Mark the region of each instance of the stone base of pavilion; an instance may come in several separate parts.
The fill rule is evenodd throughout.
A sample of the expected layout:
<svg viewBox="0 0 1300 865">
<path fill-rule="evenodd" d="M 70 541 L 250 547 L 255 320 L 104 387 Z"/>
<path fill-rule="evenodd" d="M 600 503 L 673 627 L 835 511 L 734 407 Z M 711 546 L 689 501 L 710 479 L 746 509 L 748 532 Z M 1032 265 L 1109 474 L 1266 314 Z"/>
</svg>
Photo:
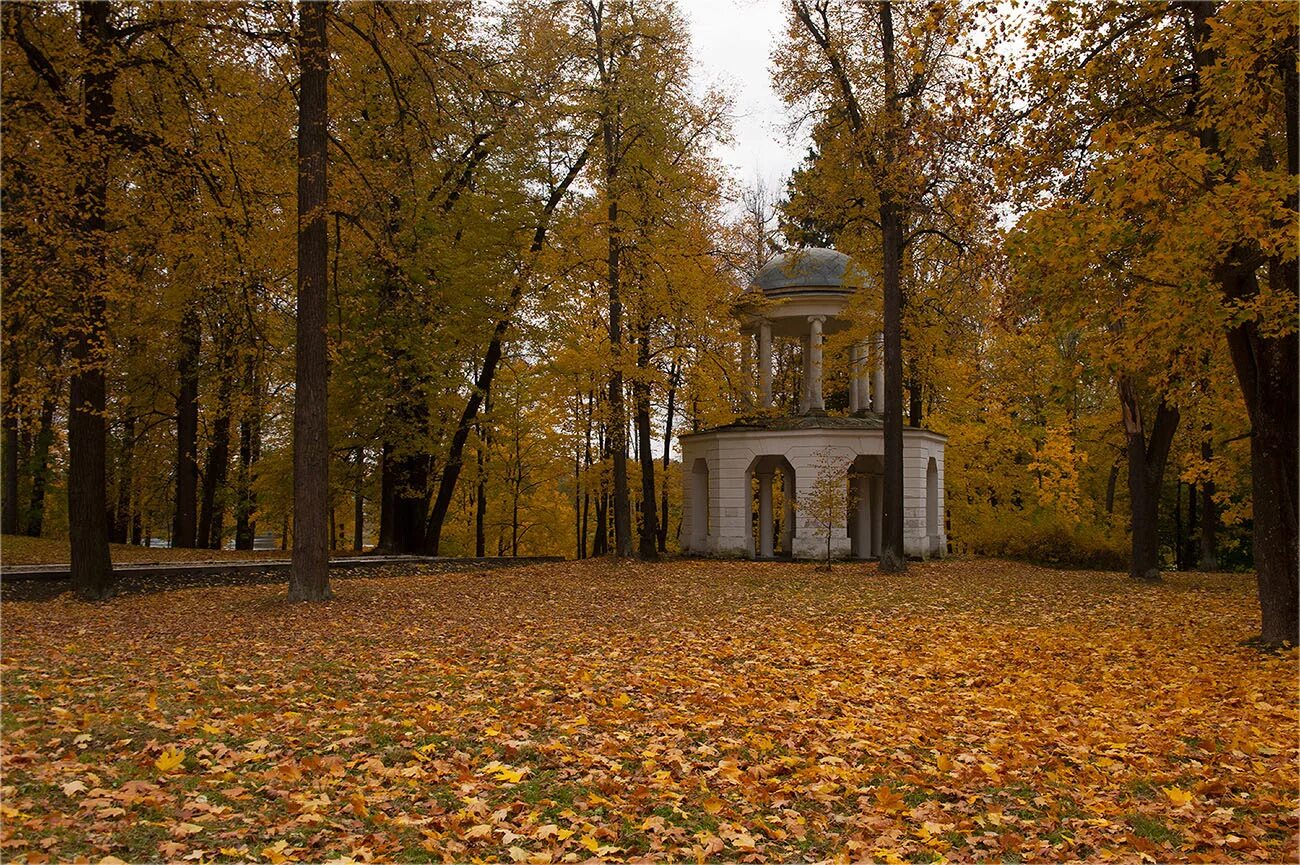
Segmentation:
<svg viewBox="0 0 1300 865">
<path fill-rule="evenodd" d="M 792 416 L 743 418 L 729 425 L 682 436 L 683 508 L 680 544 L 684 553 L 725 557 L 818 559 L 826 556 L 826 532 L 797 503 L 809 500 L 825 468 L 824 452 L 830 450 L 838 477 L 831 481 L 846 484 L 847 508 L 840 525 L 831 530 L 831 553 L 834 558 L 875 559 L 880 554 L 883 481 L 883 417 L 870 411 L 848 416 L 811 413 Z M 904 470 L 904 554 L 922 559 L 941 556 L 945 550 L 943 483 L 945 436 L 925 429 L 908 427 L 903 430 Z"/>
</svg>

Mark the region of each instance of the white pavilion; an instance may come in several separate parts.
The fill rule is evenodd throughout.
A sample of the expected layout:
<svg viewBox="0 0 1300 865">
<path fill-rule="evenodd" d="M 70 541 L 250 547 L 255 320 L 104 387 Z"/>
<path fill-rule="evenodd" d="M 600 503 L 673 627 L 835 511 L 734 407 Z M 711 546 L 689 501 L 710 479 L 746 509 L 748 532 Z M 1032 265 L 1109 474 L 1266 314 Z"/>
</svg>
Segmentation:
<svg viewBox="0 0 1300 865">
<path fill-rule="evenodd" d="M 810 247 L 778 256 L 763 268 L 736 308 L 747 350 L 757 341 L 757 412 L 727 425 L 680 436 L 683 482 L 682 550 L 690 554 L 760 558 L 813 558 L 826 555 L 826 532 L 799 510 L 798 500 L 816 488 L 821 454 L 828 449 L 845 468 L 842 482 L 848 485 L 848 509 L 841 526 L 830 531 L 833 556 L 867 559 L 879 557 L 882 534 L 881 511 L 883 471 L 883 342 L 881 333 L 849 345 L 847 413 L 826 411 L 823 368 L 825 337 L 852 329 L 846 311 L 850 304 L 882 304 L 882 293 L 842 252 Z M 947 546 L 942 516 L 945 436 L 922 428 L 904 427 L 904 553 L 911 557 L 928 558 L 942 555 Z M 788 412 L 774 408 L 772 362 L 775 340 L 799 340 L 801 363 L 798 400 L 790 399 Z"/>
</svg>

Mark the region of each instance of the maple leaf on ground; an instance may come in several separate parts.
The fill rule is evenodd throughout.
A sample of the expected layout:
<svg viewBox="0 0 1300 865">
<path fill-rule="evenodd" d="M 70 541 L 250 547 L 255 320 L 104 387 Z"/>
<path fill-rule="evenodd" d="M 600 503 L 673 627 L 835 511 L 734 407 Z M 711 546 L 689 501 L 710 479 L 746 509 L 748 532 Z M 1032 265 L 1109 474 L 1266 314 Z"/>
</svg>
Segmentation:
<svg viewBox="0 0 1300 865">
<path fill-rule="evenodd" d="M 886 812 L 895 812 L 903 810 L 905 806 L 904 797 L 889 787 L 882 785 L 875 790 L 875 800 L 877 808 Z"/>
<path fill-rule="evenodd" d="M 154 765 L 160 772 L 167 773 L 171 773 L 179 771 L 183 764 L 186 756 L 185 751 L 173 748 L 168 748 L 155 760 Z"/>
</svg>

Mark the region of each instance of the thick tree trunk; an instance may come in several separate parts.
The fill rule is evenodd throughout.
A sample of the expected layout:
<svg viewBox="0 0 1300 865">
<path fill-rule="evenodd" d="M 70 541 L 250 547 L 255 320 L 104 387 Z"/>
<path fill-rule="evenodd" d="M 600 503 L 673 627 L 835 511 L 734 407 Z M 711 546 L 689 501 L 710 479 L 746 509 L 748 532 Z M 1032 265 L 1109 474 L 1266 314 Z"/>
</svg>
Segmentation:
<svg viewBox="0 0 1300 865">
<path fill-rule="evenodd" d="M 397 454 L 397 446 L 391 446 L 385 464 L 391 499 L 388 508 L 390 519 L 385 543 L 381 544 L 383 552 L 397 554 L 417 554 L 425 551 L 426 525 L 429 509 L 428 491 L 431 459 L 429 454 L 417 451 Z M 413 430 L 416 424 L 428 425 L 426 406 L 421 404 L 416 418 L 409 421 Z"/>
<path fill-rule="evenodd" d="M 1297 455 L 1300 445 L 1297 390 L 1300 386 L 1296 328 L 1280 335 L 1262 333 L 1256 321 L 1246 321 L 1228 331 L 1228 343 L 1252 425 L 1251 443 L 1254 557 L 1262 622 L 1260 640 L 1271 647 L 1300 642 L 1300 569 L 1297 529 L 1300 524 Z M 1300 205 L 1297 183 L 1300 178 L 1300 74 L 1297 70 L 1297 46 L 1292 40 L 1283 41 L 1277 67 L 1284 98 L 1287 169 L 1290 179 L 1285 205 L 1293 221 Z M 1246 304 L 1258 294 L 1257 270 L 1264 257 L 1258 250 L 1238 244 L 1229 250 L 1214 274 L 1228 304 Z M 1215 4 L 1191 4 L 1195 44 L 1193 56 L 1198 88 L 1202 72 L 1211 69 L 1218 60 L 1209 41 Z M 1277 257 L 1269 261 L 1270 288 L 1289 298 L 1294 309 L 1300 292 L 1300 263 L 1293 255 L 1288 261 Z M 1216 128 L 1206 123 L 1197 131 L 1201 145 L 1212 154 L 1221 152 Z"/>
<path fill-rule="evenodd" d="M 616 201 L 611 200 L 608 205 L 607 279 L 611 370 L 608 381 L 609 425 L 608 432 L 613 473 L 613 500 L 614 556 L 631 557 L 631 512 L 627 464 L 627 429 L 624 399 L 624 379 L 622 371 L 622 304 L 620 290 L 620 241 L 618 231 L 618 206 Z M 612 163 L 607 172 L 607 182 L 611 188 L 616 181 L 616 170 Z"/>
<path fill-rule="evenodd" d="M 196 306 L 191 305 L 184 313 L 180 322 L 180 350 L 177 367 L 178 373 L 178 388 L 176 401 L 177 451 L 175 477 L 175 511 L 172 536 L 172 547 L 193 549 L 197 544 L 198 468 L 197 451 L 199 396 L 199 364 L 201 345 L 201 323 Z"/>
<path fill-rule="evenodd" d="M 883 465 L 882 539 L 879 569 L 886 574 L 905 571 L 903 503 L 904 488 L 903 449 L 901 325 L 901 261 L 903 234 L 901 219 L 896 206 L 889 202 L 881 207 L 881 221 L 884 252 L 884 357 L 885 375 L 883 432 L 884 442 Z"/>
<path fill-rule="evenodd" d="M 298 133 L 298 277 L 294 427 L 294 529 L 292 567 L 288 593 L 289 601 L 318 601 L 331 597 L 328 579 L 329 525 L 327 381 L 327 242 L 326 209 L 328 205 L 327 166 L 327 80 L 329 65 L 326 24 L 328 4 L 312 2 L 299 5 L 299 54 L 301 74 Z"/>
<path fill-rule="evenodd" d="M 1159 532 L 1158 518 L 1161 488 L 1168 455 L 1180 417 L 1178 408 L 1170 406 L 1161 398 L 1147 441 L 1147 433 L 1136 388 L 1129 377 L 1120 377 L 1119 389 L 1128 459 L 1128 484 L 1131 514 L 1131 550 L 1130 577 L 1144 581 L 1160 581 Z"/>
<path fill-rule="evenodd" d="M 72 583 L 77 596 L 84 600 L 104 600 L 113 594 L 114 582 L 109 550 L 106 469 L 106 385 L 103 367 L 108 281 L 105 239 L 109 159 L 108 134 L 114 112 L 113 86 L 115 75 L 109 3 L 84 2 L 80 4 L 79 40 L 87 60 L 82 85 L 84 116 L 89 135 L 85 143 L 88 154 L 83 175 L 76 191 L 82 217 L 80 298 L 71 314 L 71 351 L 72 367 L 68 429 L 69 452 L 68 505 Z"/>
<path fill-rule="evenodd" d="M 1205 480 L 1200 485 L 1199 542 L 1199 556 L 1198 569 L 1202 571 L 1217 571 L 1219 567 L 1217 552 L 1217 537 L 1218 519 L 1217 504 L 1214 499 L 1216 488 L 1213 481 Z M 1207 441 L 1202 443 L 1202 457 L 1208 462 L 1212 456 L 1211 444 Z"/>
<path fill-rule="evenodd" d="M 1269 646 L 1300 642 L 1300 581 L 1297 577 L 1297 525 L 1298 519 L 1297 466 L 1297 392 L 1300 382 L 1297 372 L 1297 336 L 1294 330 L 1284 337 L 1265 336 L 1255 322 L 1246 322 L 1229 331 L 1229 345 L 1252 424 L 1251 447 L 1254 557 L 1262 619 L 1261 640 Z M 1251 297 L 1257 290 L 1254 271 L 1237 267 L 1234 273 L 1221 276 L 1232 297 Z M 1296 291 L 1293 259 L 1290 268 L 1271 262 L 1270 275 L 1274 291 Z"/>
<path fill-rule="evenodd" d="M 902 292 L 901 277 L 904 242 L 904 220 L 900 205 L 889 189 L 882 189 L 880 196 L 880 220 L 883 255 L 884 402 L 883 439 L 882 539 L 879 569 L 885 573 L 903 572 L 905 568 L 903 501 L 904 497 L 902 391 L 903 367 L 901 343 Z M 889 3 L 881 2 L 878 7 L 882 54 L 885 76 L 886 97 L 898 122 L 895 81 L 892 9 Z"/>
<path fill-rule="evenodd" d="M 6 366 L 7 392 L 3 408 L 4 443 L 3 484 L 3 502 L 0 506 L 0 533 L 17 535 L 19 526 L 19 509 L 18 505 L 19 491 L 18 479 L 19 473 L 19 418 L 15 396 L 19 382 L 19 366 L 16 358 L 11 353 L 5 360 Z"/>
<path fill-rule="evenodd" d="M 226 349 L 219 365 L 219 380 L 215 420 L 212 427 L 212 434 L 206 456 L 197 535 L 197 543 L 200 548 L 220 549 L 224 530 L 225 488 L 229 470 L 231 416 L 230 409 L 233 386 L 233 360 Z"/>
</svg>

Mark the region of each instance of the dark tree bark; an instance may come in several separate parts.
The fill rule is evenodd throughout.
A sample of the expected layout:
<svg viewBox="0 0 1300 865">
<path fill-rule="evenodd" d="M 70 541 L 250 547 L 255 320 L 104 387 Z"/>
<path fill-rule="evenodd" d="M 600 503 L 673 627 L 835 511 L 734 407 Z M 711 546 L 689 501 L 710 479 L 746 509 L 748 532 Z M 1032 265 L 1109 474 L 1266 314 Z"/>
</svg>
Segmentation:
<svg viewBox="0 0 1300 865">
<path fill-rule="evenodd" d="M 586 401 L 586 413 L 584 433 L 584 469 L 586 473 L 587 482 L 583 484 L 581 523 L 578 539 L 578 559 L 584 559 L 588 557 L 589 543 L 588 539 L 591 499 L 589 483 L 592 465 L 592 451 L 591 440 L 596 400 L 595 393 L 588 391 Z"/>
<path fill-rule="evenodd" d="M 583 487 L 582 480 L 582 449 L 575 445 L 573 456 L 573 487 L 575 559 L 583 559 L 582 552 L 583 543 L 582 510 Z M 577 429 L 582 417 L 582 407 L 583 403 L 581 387 L 575 387 L 573 410 L 574 429 Z"/>
<path fill-rule="evenodd" d="M 623 392 L 624 384 L 621 368 L 622 358 L 622 307 L 619 284 L 619 250 L 616 228 L 617 202 L 609 203 L 610 233 L 608 264 L 609 334 L 611 352 L 611 373 L 608 380 L 608 396 L 610 419 L 608 434 L 612 459 L 613 481 L 612 501 L 614 538 L 614 556 L 628 558 L 631 554 L 631 511 L 627 465 L 627 426 Z"/>
<path fill-rule="evenodd" d="M 1300 480 L 1297 476 L 1300 439 L 1300 338 L 1293 326 L 1289 333 L 1277 334 L 1261 328 L 1258 321 L 1244 321 L 1228 331 L 1228 344 L 1252 425 L 1251 450 L 1254 558 L 1262 622 L 1260 641 L 1270 646 L 1300 643 L 1300 511 Z M 1271 291 L 1290 295 L 1292 309 L 1300 299 L 1300 265 L 1295 256 L 1267 258 L 1259 249 L 1239 243 L 1230 248 L 1213 273 L 1227 303 L 1246 305 L 1258 294 L 1258 270 L 1265 262 Z M 1287 170 L 1291 180 L 1284 204 L 1291 220 L 1300 208 L 1300 77 L 1297 71 L 1297 47 L 1293 39 L 1281 41 L 1276 70 L 1284 93 Z M 1195 42 L 1193 58 L 1199 88 L 1201 72 L 1211 69 L 1218 59 L 1208 40 L 1216 4 L 1190 4 Z M 1200 143 L 1210 153 L 1221 153 L 1217 131 L 1208 124 L 1197 130 Z"/>
<path fill-rule="evenodd" d="M 1182 508 L 1182 484 L 1180 480 L 1175 480 L 1174 488 L 1175 496 L 1173 517 L 1174 525 L 1174 534 L 1175 570 L 1180 571 L 1185 570 L 1183 517 Z"/>
<path fill-rule="evenodd" d="M 1216 488 L 1213 480 L 1205 480 L 1200 485 L 1199 542 L 1199 554 L 1198 571 L 1217 571 L 1219 567 L 1217 552 L 1217 539 L 1218 517 L 1217 504 L 1214 499 Z M 1211 444 L 1206 440 L 1202 445 L 1202 457 L 1208 462 L 1213 456 Z"/>
<path fill-rule="evenodd" d="M 250 357 L 245 361 L 244 378 L 244 388 L 250 403 L 239 421 L 239 460 L 237 474 L 235 547 L 240 550 L 254 550 L 256 531 L 254 517 L 256 510 L 256 495 L 253 485 L 255 478 L 255 465 L 260 456 L 260 429 L 261 397 L 256 375 L 255 360 Z"/>
<path fill-rule="evenodd" d="M 115 74 L 110 16 L 112 4 L 83 1 L 80 5 L 79 39 L 87 63 L 82 82 L 83 111 L 87 130 L 85 170 L 76 191 L 81 214 L 81 266 L 83 270 L 77 301 L 71 313 L 71 374 L 68 437 L 70 455 L 68 494 L 71 574 L 75 595 L 84 600 L 104 600 L 114 593 L 114 580 L 109 551 L 109 530 L 107 516 L 106 442 L 105 420 L 106 386 L 102 357 L 106 334 L 107 257 L 104 239 L 110 154 L 109 132 L 115 109 L 113 91 Z"/>
<path fill-rule="evenodd" d="M 398 338 L 384 345 L 390 367 L 394 372 L 394 387 L 385 415 L 381 477 L 381 505 L 379 543 L 375 551 L 387 554 L 415 554 L 424 550 L 426 521 L 429 511 L 429 483 L 433 462 L 426 443 L 430 428 L 427 374 L 412 355 L 404 340 Z M 403 314 L 409 299 L 403 285 L 403 274 L 392 260 L 382 262 L 385 274 L 380 294 L 385 306 Z M 396 200 L 390 203 L 387 231 L 391 238 L 401 229 Z"/>
<path fill-rule="evenodd" d="M 485 423 L 479 425 L 479 444 L 477 450 L 477 470 L 475 510 L 475 555 L 480 558 L 486 557 L 487 476 L 488 468 L 488 454 L 491 444 L 491 427 Z M 486 411 L 491 412 L 491 393 L 490 389 L 485 392 Z"/>
<path fill-rule="evenodd" d="M 618 101 L 612 98 L 616 69 L 613 63 L 614 47 L 605 44 L 603 25 L 603 5 L 588 1 L 587 6 L 592 23 L 599 77 L 604 92 L 609 96 L 601 112 L 600 125 L 603 142 L 605 193 L 607 199 L 606 252 L 606 283 L 608 303 L 608 330 L 611 358 L 607 390 L 609 414 L 607 434 L 613 474 L 612 502 L 614 537 L 614 554 L 619 557 L 630 557 L 632 553 L 631 510 L 627 466 L 627 424 L 622 366 L 623 339 L 622 334 L 621 265 L 622 242 L 618 194 L 623 130 Z"/>
<path fill-rule="evenodd" d="M 6 359 L 7 398 L 3 407 L 4 447 L 3 488 L 3 502 L 0 506 L 0 533 L 17 535 L 19 523 L 19 509 L 18 505 L 19 491 L 18 481 L 19 471 L 19 422 L 16 393 L 19 382 L 19 364 L 11 352 Z"/>
<path fill-rule="evenodd" d="M 670 372 L 667 396 L 665 426 L 663 442 L 664 448 L 662 460 L 663 474 L 663 482 L 661 491 L 660 518 L 658 529 L 658 548 L 661 553 L 666 552 L 669 516 L 669 473 L 673 424 L 675 411 L 675 401 L 680 369 L 678 360 L 674 359 Z"/>
<path fill-rule="evenodd" d="M 194 548 L 197 544 L 198 477 L 197 451 L 199 396 L 199 359 L 201 347 L 201 324 L 197 309 L 193 304 L 184 313 L 180 322 L 180 351 L 178 361 L 178 389 L 176 402 L 177 445 L 175 493 L 175 509 L 171 546 L 179 548 Z"/>
<path fill-rule="evenodd" d="M 641 495 L 639 547 L 639 558 L 648 561 L 658 561 L 658 527 L 654 471 L 655 467 L 652 451 L 650 388 L 643 376 L 638 376 L 632 387 L 635 406 L 635 421 L 637 432 L 638 459 L 640 464 L 642 484 Z M 644 370 L 649 369 L 651 357 L 650 336 L 647 328 L 643 326 L 638 341 L 637 369 Z"/>
<path fill-rule="evenodd" d="M 881 206 L 882 235 L 884 240 L 884 363 L 885 371 L 883 435 L 884 439 L 883 468 L 882 539 L 879 569 L 885 573 L 897 573 L 906 569 L 903 538 L 904 522 L 903 517 L 902 364 L 900 338 L 901 306 L 900 267 L 902 248 L 903 230 L 897 206 L 891 202 Z"/>
<path fill-rule="evenodd" d="M 301 76 L 298 133 L 298 275 L 294 425 L 294 530 L 292 564 L 288 595 L 290 601 L 320 601 L 332 596 L 328 580 L 329 521 L 327 383 L 327 236 L 326 211 L 328 204 L 327 167 L 327 81 L 329 65 L 326 24 L 328 5 L 323 2 L 306 2 L 299 5 L 298 51 Z"/>
<path fill-rule="evenodd" d="M 212 435 L 207 452 L 202 482 L 202 491 L 196 544 L 201 548 L 220 549 L 224 530 L 225 488 L 229 470 L 231 414 L 230 410 L 233 387 L 233 358 L 229 356 L 231 350 L 228 345 L 223 352 L 219 367 L 219 378 L 216 413 L 212 428 Z"/>
<path fill-rule="evenodd" d="M 478 472 L 476 488 L 475 505 L 475 556 L 482 558 L 486 556 L 486 515 L 487 509 L 486 458 L 487 442 L 481 439 L 477 449 L 477 468 Z"/>
<path fill-rule="evenodd" d="M 1106 498 L 1106 510 L 1107 514 L 1113 514 L 1116 489 L 1120 468 L 1121 458 L 1117 458 L 1112 465 L 1108 475 Z"/>
<path fill-rule="evenodd" d="M 42 533 L 45 508 L 45 496 L 49 473 L 49 455 L 54 435 L 53 420 L 57 397 L 57 393 L 51 393 L 43 401 L 37 432 L 32 447 L 30 462 L 32 478 L 28 506 L 24 521 L 23 530 L 26 535 L 33 537 L 40 537 Z"/>
<path fill-rule="evenodd" d="M 428 493 L 431 459 L 429 454 L 418 449 L 406 450 L 397 445 L 390 445 L 385 463 L 388 521 L 387 526 L 381 526 L 381 548 L 383 552 L 397 554 L 416 554 L 425 550 L 425 530 L 429 507 Z M 397 422 L 402 429 L 427 429 L 428 421 L 427 404 L 421 400 L 418 404 L 414 402 L 404 403 L 396 407 L 402 419 Z"/>
<path fill-rule="evenodd" d="M 1297 504 L 1300 500 L 1297 489 L 1297 420 L 1300 377 L 1297 373 L 1297 334 L 1293 331 L 1285 337 L 1266 336 L 1255 322 L 1246 322 L 1229 331 L 1229 345 L 1252 425 L 1251 445 L 1254 557 L 1262 617 L 1261 640 L 1271 646 L 1300 643 L 1300 581 L 1297 574 Z M 1271 261 L 1269 271 L 1273 291 L 1296 291 L 1295 259 L 1288 265 Z M 1253 270 L 1238 269 L 1236 274 L 1220 277 L 1236 297 L 1247 298 L 1258 290 Z"/>
<path fill-rule="evenodd" d="M 896 573 L 905 570 L 903 502 L 904 495 L 902 393 L 903 370 L 901 340 L 902 293 L 901 280 L 902 259 L 905 237 L 903 211 L 887 186 L 880 194 L 880 219 L 883 253 L 883 280 L 884 378 L 882 542 L 879 569 L 885 573 Z M 897 105 L 892 7 L 883 1 L 878 8 L 885 75 L 886 99 L 897 113 Z"/>
<path fill-rule="evenodd" d="M 1162 397 L 1148 435 L 1135 385 L 1130 377 L 1120 377 L 1119 386 L 1128 461 L 1128 486 L 1130 497 L 1131 552 L 1130 575 L 1133 579 L 1154 582 L 1161 581 L 1159 551 L 1159 513 L 1160 495 L 1167 459 L 1180 416 L 1179 409 L 1168 405 Z"/>
<path fill-rule="evenodd" d="M 912 358 L 909 362 L 908 397 L 909 395 L 908 426 L 914 428 L 921 428 L 923 420 L 923 389 L 917 365 L 916 359 Z"/>
</svg>

